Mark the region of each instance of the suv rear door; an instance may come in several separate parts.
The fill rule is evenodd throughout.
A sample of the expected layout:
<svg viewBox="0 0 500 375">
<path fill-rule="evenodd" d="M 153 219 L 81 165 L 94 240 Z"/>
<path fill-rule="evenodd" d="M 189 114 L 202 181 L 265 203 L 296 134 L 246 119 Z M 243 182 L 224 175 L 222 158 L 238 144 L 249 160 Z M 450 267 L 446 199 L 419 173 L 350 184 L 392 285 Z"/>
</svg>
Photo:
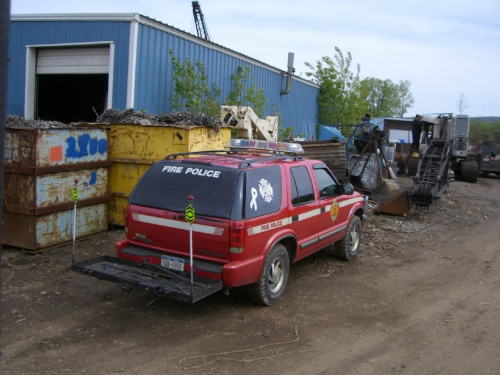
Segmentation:
<svg viewBox="0 0 500 375">
<path fill-rule="evenodd" d="M 291 227 L 296 235 L 298 243 L 296 259 L 300 259 L 317 250 L 318 246 L 318 235 L 319 217 L 320 211 L 314 188 L 307 164 L 304 163 L 290 168 L 290 182 L 289 221 Z"/>
<path fill-rule="evenodd" d="M 190 225 L 185 219 L 185 209 L 189 205 L 188 196 L 194 197 L 195 220 L 192 225 L 193 233 L 193 252 L 196 258 L 229 262 L 229 220 L 231 212 L 232 199 L 240 171 L 236 169 L 218 166 L 186 159 L 181 161 L 169 160 L 156 163 L 149 169 L 136 186 L 130 198 L 129 205 L 128 222 L 129 240 L 137 245 L 163 251 L 172 255 L 189 256 L 189 235 Z"/>
</svg>

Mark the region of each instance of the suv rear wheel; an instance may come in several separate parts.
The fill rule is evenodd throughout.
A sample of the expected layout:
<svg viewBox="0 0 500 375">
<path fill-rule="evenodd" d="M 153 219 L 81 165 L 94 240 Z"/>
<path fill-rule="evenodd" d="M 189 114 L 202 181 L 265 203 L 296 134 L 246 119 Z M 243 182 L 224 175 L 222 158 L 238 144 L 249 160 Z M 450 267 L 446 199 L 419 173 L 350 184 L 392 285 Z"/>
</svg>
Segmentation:
<svg viewBox="0 0 500 375">
<path fill-rule="evenodd" d="M 249 285 L 247 288 L 247 293 L 250 299 L 255 303 L 268 306 L 272 305 L 278 301 L 285 289 L 288 280 L 290 264 L 288 253 L 284 245 L 282 244 L 276 244 L 269 252 L 266 257 L 262 270 L 261 275 L 257 283 Z"/>
<path fill-rule="evenodd" d="M 361 242 L 362 230 L 361 220 L 358 216 L 354 215 L 351 219 L 345 236 L 341 240 L 334 244 L 334 256 L 340 259 L 347 261 L 351 260 L 358 254 L 360 247 Z"/>
</svg>

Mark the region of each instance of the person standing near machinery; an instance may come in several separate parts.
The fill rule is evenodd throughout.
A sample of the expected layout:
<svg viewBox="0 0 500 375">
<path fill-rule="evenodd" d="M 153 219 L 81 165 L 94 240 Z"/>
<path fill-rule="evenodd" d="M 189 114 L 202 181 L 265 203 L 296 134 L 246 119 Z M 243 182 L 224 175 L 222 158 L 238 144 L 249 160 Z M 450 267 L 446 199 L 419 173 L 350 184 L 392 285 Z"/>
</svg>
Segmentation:
<svg viewBox="0 0 500 375">
<path fill-rule="evenodd" d="M 414 149 L 418 150 L 419 148 L 421 135 L 422 127 L 422 120 L 421 122 L 422 116 L 418 114 L 417 114 L 414 119 L 412 123 L 412 149 Z"/>
</svg>

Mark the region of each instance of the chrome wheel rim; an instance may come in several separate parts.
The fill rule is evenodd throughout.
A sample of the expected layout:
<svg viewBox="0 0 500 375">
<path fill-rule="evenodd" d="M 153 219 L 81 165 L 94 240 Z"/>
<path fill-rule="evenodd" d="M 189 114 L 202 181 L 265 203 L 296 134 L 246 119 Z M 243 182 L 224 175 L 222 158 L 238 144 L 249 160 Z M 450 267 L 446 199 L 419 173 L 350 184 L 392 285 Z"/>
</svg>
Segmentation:
<svg viewBox="0 0 500 375">
<path fill-rule="evenodd" d="M 270 292 L 275 293 L 279 292 L 284 282 L 284 278 L 285 274 L 284 269 L 284 263 L 282 259 L 275 259 L 271 265 L 268 275 L 268 284 Z"/>
<path fill-rule="evenodd" d="M 354 253 L 356 250 L 359 244 L 360 240 L 360 231 L 357 225 L 352 230 L 350 234 L 350 247 L 349 249 L 351 253 Z"/>
</svg>

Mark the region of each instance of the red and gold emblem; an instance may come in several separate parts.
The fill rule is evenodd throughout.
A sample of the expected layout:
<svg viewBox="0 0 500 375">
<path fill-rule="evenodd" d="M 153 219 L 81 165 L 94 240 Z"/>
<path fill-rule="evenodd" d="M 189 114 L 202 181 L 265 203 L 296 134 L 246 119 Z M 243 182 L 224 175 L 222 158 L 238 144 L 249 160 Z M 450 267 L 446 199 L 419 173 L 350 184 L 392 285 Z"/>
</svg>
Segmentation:
<svg viewBox="0 0 500 375">
<path fill-rule="evenodd" d="M 338 215 L 339 211 L 339 205 L 337 201 L 335 200 L 333 200 L 330 212 L 331 218 L 333 223 L 335 221 Z"/>
</svg>

